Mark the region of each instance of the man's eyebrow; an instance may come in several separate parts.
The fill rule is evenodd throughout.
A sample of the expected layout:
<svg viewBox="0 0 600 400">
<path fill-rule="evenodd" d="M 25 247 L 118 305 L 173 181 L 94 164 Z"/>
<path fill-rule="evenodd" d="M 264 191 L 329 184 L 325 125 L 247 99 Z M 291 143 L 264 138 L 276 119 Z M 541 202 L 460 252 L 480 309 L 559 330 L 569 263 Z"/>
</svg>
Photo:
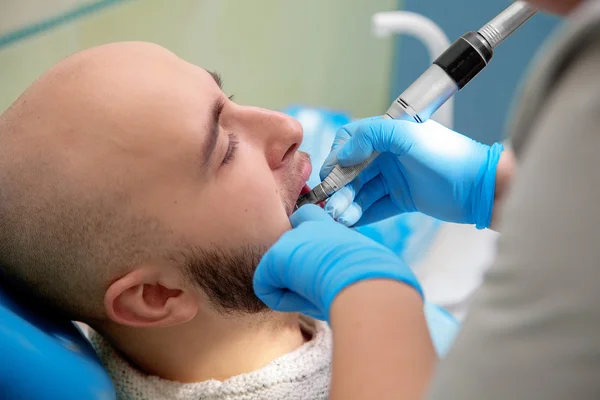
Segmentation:
<svg viewBox="0 0 600 400">
<path fill-rule="evenodd" d="M 220 74 L 216 72 L 210 71 L 206 71 L 211 75 L 215 82 L 222 91 L 223 88 L 223 82 Z"/>
<path fill-rule="evenodd" d="M 207 168 L 210 163 L 213 154 L 216 146 L 219 134 L 219 120 L 224 106 L 224 102 L 221 98 L 217 98 L 211 106 L 211 109 L 209 118 L 210 118 L 208 126 L 208 136 L 203 146 L 202 155 L 204 168 Z"/>
</svg>

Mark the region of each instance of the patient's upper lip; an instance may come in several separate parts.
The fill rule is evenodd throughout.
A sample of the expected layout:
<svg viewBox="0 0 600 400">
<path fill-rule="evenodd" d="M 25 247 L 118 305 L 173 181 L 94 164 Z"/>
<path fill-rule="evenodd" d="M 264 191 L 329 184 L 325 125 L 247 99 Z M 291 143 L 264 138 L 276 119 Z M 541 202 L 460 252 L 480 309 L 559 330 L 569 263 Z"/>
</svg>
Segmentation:
<svg viewBox="0 0 600 400">
<path fill-rule="evenodd" d="M 312 166 L 309 160 L 302 160 L 299 165 L 299 169 L 302 170 L 298 180 L 295 192 L 294 204 L 302 192 L 305 187 L 308 180 L 312 172 Z M 291 210 L 287 210 L 288 216 L 292 214 L 294 210 L 293 205 Z"/>
<path fill-rule="evenodd" d="M 312 166 L 310 162 L 311 161 L 306 160 L 303 166 L 302 175 L 304 182 L 308 181 L 309 178 L 312 173 Z"/>
<path fill-rule="evenodd" d="M 301 192 L 309 178 L 312 172 L 312 166 L 310 162 L 311 161 L 306 160 L 301 163 L 301 179 L 298 183 L 298 197 L 301 193 Z"/>
</svg>

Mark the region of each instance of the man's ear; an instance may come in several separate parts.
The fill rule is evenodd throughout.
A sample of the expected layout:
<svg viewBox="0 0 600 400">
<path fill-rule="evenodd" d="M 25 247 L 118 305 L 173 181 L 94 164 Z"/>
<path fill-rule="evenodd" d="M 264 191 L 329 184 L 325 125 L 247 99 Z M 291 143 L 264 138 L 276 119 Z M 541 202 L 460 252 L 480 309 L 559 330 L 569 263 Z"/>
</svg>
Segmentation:
<svg viewBox="0 0 600 400">
<path fill-rule="evenodd" d="M 159 270 L 152 268 L 141 267 L 128 273 L 111 284 L 104 296 L 104 305 L 109 318 L 116 323 L 132 327 L 165 327 L 184 323 L 194 318 L 198 310 L 198 297 L 189 287 L 185 286 L 179 276 L 175 277 L 176 273 L 172 271 Z"/>
</svg>

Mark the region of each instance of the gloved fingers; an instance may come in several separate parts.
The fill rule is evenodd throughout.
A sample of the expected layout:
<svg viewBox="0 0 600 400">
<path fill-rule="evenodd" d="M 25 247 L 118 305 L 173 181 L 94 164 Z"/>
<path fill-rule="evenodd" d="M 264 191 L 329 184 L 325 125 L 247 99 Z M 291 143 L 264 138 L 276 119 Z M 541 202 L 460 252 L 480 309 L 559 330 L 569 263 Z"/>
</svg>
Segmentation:
<svg viewBox="0 0 600 400">
<path fill-rule="evenodd" d="M 326 212 L 340 223 L 349 227 L 354 225 L 362 216 L 363 212 L 369 208 L 375 202 L 389 194 L 386 185 L 379 174 L 365 184 L 361 184 L 360 179 L 351 183 L 334 195 L 326 205 Z M 337 197 L 336 195 L 341 192 Z"/>
<path fill-rule="evenodd" d="M 320 310 L 311 302 L 295 292 L 284 289 L 277 307 L 272 309 L 281 312 L 300 312 L 306 315 L 323 321 L 325 318 Z"/>
<path fill-rule="evenodd" d="M 363 133 L 351 137 L 337 154 L 337 159 L 341 167 L 346 167 L 356 165 L 366 160 L 375 150 L 373 143 L 375 139 Z"/>
<path fill-rule="evenodd" d="M 286 288 L 282 288 L 277 290 L 270 295 L 265 296 L 265 304 L 275 311 L 284 312 L 301 312 L 306 314 L 310 314 L 310 316 L 320 316 L 321 314 L 320 310 L 309 301 L 300 295 Z M 319 319 L 323 319 L 322 315 Z"/>
<path fill-rule="evenodd" d="M 358 205 L 358 206 L 363 212 L 367 210 L 376 202 L 389 194 L 389 192 L 385 183 L 380 175 L 374 178 L 365 184 L 357 194 L 354 199 L 354 203 Z"/>
<path fill-rule="evenodd" d="M 333 142 L 330 153 L 324 162 L 320 172 L 320 179 L 324 180 L 338 162 L 337 157 L 338 153 L 360 125 L 365 122 L 377 119 L 381 119 L 381 116 L 376 116 L 348 123 L 350 124 L 345 125 L 336 132 L 336 136 Z"/>
<path fill-rule="evenodd" d="M 386 196 L 377 201 L 366 210 L 363 213 L 360 220 L 355 224 L 355 228 L 378 222 L 383 220 L 394 216 L 399 214 L 403 211 L 400 210 L 389 196 Z"/>
<path fill-rule="evenodd" d="M 287 281 L 289 281 L 289 277 L 284 276 L 288 270 L 287 264 L 290 255 L 280 249 L 289 247 L 289 243 L 281 244 L 274 245 L 278 247 L 276 251 L 271 250 L 267 251 L 261 260 L 255 272 L 253 279 L 253 288 L 257 297 L 271 309 L 282 312 L 301 312 L 309 316 L 317 319 L 324 320 L 325 318 L 320 310 L 311 302 L 288 287 Z M 288 283 L 294 285 L 293 280 Z M 289 234 L 286 239 L 290 239 Z M 285 269 L 280 267 L 285 265 Z"/>
<path fill-rule="evenodd" d="M 351 137 L 343 147 L 337 154 L 338 161 L 342 167 L 355 165 L 360 163 L 367 159 L 374 151 L 381 152 L 390 152 L 398 156 L 405 153 L 412 147 L 413 139 L 412 134 L 409 134 L 410 130 L 414 128 L 414 122 L 385 119 L 377 119 L 366 121 L 359 125 Z"/>
<path fill-rule="evenodd" d="M 345 125 L 336 132 L 336 136 L 332 144 L 330 152 L 324 162 L 321 168 L 320 173 L 320 179 L 323 180 L 330 173 L 333 168 L 337 163 L 337 155 L 343 146 L 348 140 L 351 136 L 347 130 Z"/>
<path fill-rule="evenodd" d="M 283 234 L 263 255 L 254 273 L 253 282 L 254 290 L 257 295 L 269 296 L 276 292 L 282 288 L 287 288 L 290 283 L 289 275 L 291 272 L 288 266 L 290 261 L 290 257 L 305 243 L 302 240 L 304 233 L 298 229 L 293 229 Z M 314 207 L 319 208 L 313 205 L 308 205 L 303 207 L 309 210 Z M 320 211 L 331 220 L 322 210 Z"/>
<path fill-rule="evenodd" d="M 389 235 L 385 232 L 376 224 L 365 224 L 361 226 L 356 226 L 352 228 L 356 232 L 357 232 L 382 245 L 386 246 L 386 239 Z"/>
<path fill-rule="evenodd" d="M 320 207 L 312 204 L 308 204 L 303 206 L 297 211 L 290 216 L 290 221 L 293 228 L 298 227 L 301 223 L 311 221 L 332 221 L 331 216 Z"/>
<path fill-rule="evenodd" d="M 355 185 L 356 192 L 358 193 L 362 186 L 373 179 L 381 174 L 381 164 L 375 160 L 361 171 L 357 177 L 352 181 Z"/>
<path fill-rule="evenodd" d="M 253 278 L 253 287 L 256 295 L 266 304 L 270 306 L 278 302 L 279 290 L 281 287 L 285 287 L 285 269 L 277 266 L 286 265 L 288 257 L 288 251 L 289 243 L 282 243 L 286 236 L 285 233 L 280 240 L 263 255 L 255 271 Z"/>
<path fill-rule="evenodd" d="M 358 222 L 362 215 L 363 211 L 361 207 L 357 203 L 353 202 L 338 218 L 337 221 L 343 225 L 349 227 L 353 226 L 357 222 Z"/>
<path fill-rule="evenodd" d="M 380 176 L 379 164 L 373 163 L 359 173 L 357 177 L 345 187 L 334 193 L 325 205 L 325 210 L 332 218 L 337 219 L 342 215 L 355 199 L 357 193 L 361 191 L 362 187 L 376 177 Z"/>
<path fill-rule="evenodd" d="M 335 219 L 342 215 L 352 203 L 354 199 L 356 193 L 353 185 L 349 184 L 338 191 L 332 195 L 328 201 L 325 206 L 325 212 Z"/>
</svg>

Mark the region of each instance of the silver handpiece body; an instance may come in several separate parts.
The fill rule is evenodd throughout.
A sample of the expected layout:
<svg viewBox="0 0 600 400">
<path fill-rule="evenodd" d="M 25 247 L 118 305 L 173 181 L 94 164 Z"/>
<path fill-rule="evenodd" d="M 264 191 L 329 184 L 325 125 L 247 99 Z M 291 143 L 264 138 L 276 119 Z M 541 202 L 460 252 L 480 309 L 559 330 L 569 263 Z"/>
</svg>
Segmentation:
<svg viewBox="0 0 600 400">
<path fill-rule="evenodd" d="M 428 120 L 442 105 L 476 76 L 491 60 L 494 49 L 534 15 L 538 11 L 523 1 L 516 1 L 477 32 L 469 32 L 462 36 L 454 43 L 411 85 L 394 101 L 386 112 L 384 118 L 404 120 L 422 123 Z M 365 162 L 349 167 L 342 167 L 337 163 L 328 176 L 318 185 L 309 192 L 301 196 L 296 203 L 296 208 L 309 203 L 316 204 L 324 201 L 358 176 L 360 172 L 380 154 L 375 152 Z"/>
</svg>

